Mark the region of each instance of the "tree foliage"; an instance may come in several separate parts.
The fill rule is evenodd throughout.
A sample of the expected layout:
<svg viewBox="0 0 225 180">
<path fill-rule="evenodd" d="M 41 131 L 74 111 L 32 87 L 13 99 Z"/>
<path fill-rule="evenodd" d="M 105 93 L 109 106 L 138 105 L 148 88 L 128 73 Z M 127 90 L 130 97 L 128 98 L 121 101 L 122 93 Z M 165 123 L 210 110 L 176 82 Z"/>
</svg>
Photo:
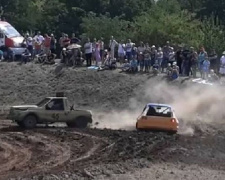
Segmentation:
<svg viewBox="0 0 225 180">
<path fill-rule="evenodd" d="M 38 30 L 49 33 L 53 32 L 58 35 L 62 32 L 70 34 L 74 32 L 84 36 L 94 37 L 98 38 L 103 37 L 107 40 L 112 34 L 118 39 L 124 39 L 131 38 L 135 41 L 144 40 L 156 44 L 163 44 L 167 39 L 175 43 L 185 43 L 198 47 L 201 43 L 208 47 L 217 47 L 222 49 L 224 42 L 224 28 L 225 20 L 224 16 L 225 4 L 224 0 L 148 0 L 60 0 L 1 0 L 0 5 L 3 9 L 0 14 L 3 16 L 20 31 L 34 31 Z"/>
</svg>

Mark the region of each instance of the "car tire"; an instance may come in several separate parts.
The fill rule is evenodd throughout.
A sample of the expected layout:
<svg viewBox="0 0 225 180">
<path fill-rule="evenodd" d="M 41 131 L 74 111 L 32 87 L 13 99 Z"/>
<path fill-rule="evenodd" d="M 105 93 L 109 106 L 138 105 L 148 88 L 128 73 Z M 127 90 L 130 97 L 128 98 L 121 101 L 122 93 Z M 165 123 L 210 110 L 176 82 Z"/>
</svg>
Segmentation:
<svg viewBox="0 0 225 180">
<path fill-rule="evenodd" d="M 24 128 L 28 129 L 32 129 L 36 127 L 37 123 L 37 119 L 36 116 L 32 115 L 29 115 L 25 117 L 22 123 Z"/>
<path fill-rule="evenodd" d="M 177 134 L 177 131 L 172 131 L 168 132 L 169 135 L 173 135 Z"/>
<path fill-rule="evenodd" d="M 20 127 L 24 128 L 23 122 L 19 121 L 17 121 L 17 123 Z"/>
<path fill-rule="evenodd" d="M 66 123 L 69 128 L 75 128 L 76 127 L 76 123 L 74 122 L 68 122 Z"/>
<path fill-rule="evenodd" d="M 88 118 L 86 117 L 78 117 L 75 121 L 77 129 L 78 128 L 83 129 L 87 127 L 88 123 L 88 122 L 92 121 Z"/>
</svg>

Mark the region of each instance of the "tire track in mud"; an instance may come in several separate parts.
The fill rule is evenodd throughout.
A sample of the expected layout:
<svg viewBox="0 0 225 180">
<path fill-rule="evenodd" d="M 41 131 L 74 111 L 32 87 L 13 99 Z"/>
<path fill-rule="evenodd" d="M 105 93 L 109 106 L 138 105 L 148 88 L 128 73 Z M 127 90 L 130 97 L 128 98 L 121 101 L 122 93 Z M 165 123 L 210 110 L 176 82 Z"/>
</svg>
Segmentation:
<svg viewBox="0 0 225 180">
<path fill-rule="evenodd" d="M 39 129 L 34 131 L 13 131 L 1 132 L 0 137 L 0 179 L 6 179 L 16 177 L 32 176 L 40 172 L 43 173 L 56 172 L 63 169 L 65 163 L 70 166 L 72 165 L 74 169 L 78 161 L 80 165 L 80 163 L 94 155 L 102 146 L 106 141 L 101 138 L 84 133 L 82 133 L 75 131 L 66 131 L 67 135 L 65 135 L 76 139 L 71 142 L 69 138 L 58 135 L 54 136 L 54 134 L 57 130 L 52 131 L 48 129 Z M 78 148 L 83 147 L 83 150 Z M 87 146 L 85 143 L 88 141 Z"/>
</svg>

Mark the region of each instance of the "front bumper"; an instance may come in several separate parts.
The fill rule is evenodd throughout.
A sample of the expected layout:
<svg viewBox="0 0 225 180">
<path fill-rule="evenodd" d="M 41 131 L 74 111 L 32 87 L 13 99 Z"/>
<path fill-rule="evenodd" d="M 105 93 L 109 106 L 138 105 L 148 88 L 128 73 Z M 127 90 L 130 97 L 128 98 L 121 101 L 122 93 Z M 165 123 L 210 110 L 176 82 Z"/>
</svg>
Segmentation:
<svg viewBox="0 0 225 180">
<path fill-rule="evenodd" d="M 19 47 L 17 48 L 13 47 L 15 48 L 9 48 L 13 53 L 15 55 L 21 55 L 25 52 L 26 48 Z"/>
</svg>

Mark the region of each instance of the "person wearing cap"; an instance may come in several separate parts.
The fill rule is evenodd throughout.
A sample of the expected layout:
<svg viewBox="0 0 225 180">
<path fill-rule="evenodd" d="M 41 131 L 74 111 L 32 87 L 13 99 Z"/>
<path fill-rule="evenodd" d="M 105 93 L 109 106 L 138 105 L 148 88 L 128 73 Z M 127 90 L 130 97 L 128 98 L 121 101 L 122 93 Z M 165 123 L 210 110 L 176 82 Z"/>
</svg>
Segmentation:
<svg viewBox="0 0 225 180">
<path fill-rule="evenodd" d="M 153 66 L 155 63 L 157 57 L 157 53 L 156 46 L 154 45 L 152 45 L 151 50 L 151 60 L 150 67 L 154 67 Z"/>
<path fill-rule="evenodd" d="M 175 48 L 171 47 L 169 49 L 169 59 L 168 64 L 169 62 L 172 66 L 174 61 L 175 63 L 175 54 L 174 49 Z"/>
<path fill-rule="evenodd" d="M 221 76 L 224 76 L 225 74 L 225 50 L 222 54 L 222 57 L 220 59 L 220 67 L 219 72 Z"/>
</svg>

